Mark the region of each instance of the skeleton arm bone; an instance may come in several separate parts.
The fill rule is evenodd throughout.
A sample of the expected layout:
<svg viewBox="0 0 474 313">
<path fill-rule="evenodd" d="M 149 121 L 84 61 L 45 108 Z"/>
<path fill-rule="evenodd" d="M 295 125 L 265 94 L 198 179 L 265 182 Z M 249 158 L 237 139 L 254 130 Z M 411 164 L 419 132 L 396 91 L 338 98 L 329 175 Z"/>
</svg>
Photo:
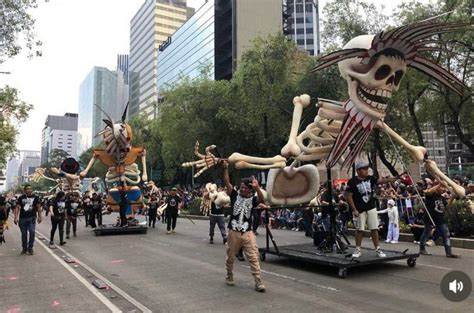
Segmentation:
<svg viewBox="0 0 474 313">
<path fill-rule="evenodd" d="M 142 181 L 145 182 L 148 180 L 147 172 L 146 159 L 146 150 L 143 150 L 142 156 L 141 157 L 143 168 Z"/>
<path fill-rule="evenodd" d="M 438 178 L 438 180 L 446 182 L 456 196 L 461 198 L 465 197 L 465 192 L 464 188 L 460 186 L 453 181 L 448 177 L 437 167 L 436 162 L 427 159 L 427 153 L 425 148 L 421 146 L 414 146 L 410 144 L 383 122 L 379 121 L 376 126 L 386 133 L 398 143 L 404 147 L 416 161 L 420 163 L 423 162 L 426 170 L 432 175 Z"/>
<path fill-rule="evenodd" d="M 86 168 L 80 173 L 80 177 L 81 179 L 85 177 L 86 176 L 87 176 L 88 171 L 89 171 L 95 162 L 96 158 L 96 156 L 93 156 L 89 162 Z"/>
<path fill-rule="evenodd" d="M 290 135 L 287 143 L 281 150 L 281 155 L 288 157 L 295 157 L 301 154 L 301 150 L 296 141 L 299 126 L 303 109 L 310 104 L 310 97 L 306 94 L 299 97 L 295 97 L 293 100 L 294 107 Z"/>
</svg>

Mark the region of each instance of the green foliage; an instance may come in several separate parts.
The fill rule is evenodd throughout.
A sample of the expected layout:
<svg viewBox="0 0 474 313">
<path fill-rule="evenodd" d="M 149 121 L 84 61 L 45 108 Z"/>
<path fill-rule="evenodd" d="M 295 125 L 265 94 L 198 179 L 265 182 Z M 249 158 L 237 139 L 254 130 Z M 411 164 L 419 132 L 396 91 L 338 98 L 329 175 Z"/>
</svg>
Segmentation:
<svg viewBox="0 0 474 313">
<path fill-rule="evenodd" d="M 187 211 L 186 214 L 193 215 L 201 215 L 200 206 L 201 202 L 201 198 L 195 198 L 195 199 L 191 201 L 188 205 Z"/>
<path fill-rule="evenodd" d="M 92 167 L 89 171 L 87 177 L 98 177 L 104 179 L 107 171 L 107 168 L 100 161 L 96 160 L 96 161 Z M 82 153 L 79 157 L 79 163 L 84 167 L 86 167 L 91 159 L 92 159 L 94 149 L 99 148 L 97 147 L 92 147 Z M 99 147 L 104 147 L 103 146 L 103 145 L 99 145 Z"/>
<path fill-rule="evenodd" d="M 42 52 L 38 49 L 43 45 L 41 41 L 37 40 L 34 32 L 35 20 L 29 12 L 30 10 L 38 7 L 38 0 L 3 0 L 0 5 L 0 19 L 3 23 L 0 23 L 0 64 L 5 61 L 5 57 L 12 57 L 19 54 L 22 49 L 22 45 L 26 46 L 28 52 L 28 56 L 31 57 L 34 55 L 41 56 Z"/>
<path fill-rule="evenodd" d="M 19 99 L 18 92 L 15 88 L 5 86 L 4 88 L 0 88 L 0 168 L 3 168 L 6 164 L 7 160 L 12 154 L 16 152 L 16 137 L 18 133 L 18 129 L 19 125 L 27 120 L 29 111 L 34 107 Z"/>
<path fill-rule="evenodd" d="M 446 218 L 448 223 L 448 227 L 453 236 L 471 236 L 474 232 L 474 214 L 472 213 L 467 201 L 465 200 L 458 200 L 453 203 L 451 207 L 446 210 Z"/>
</svg>

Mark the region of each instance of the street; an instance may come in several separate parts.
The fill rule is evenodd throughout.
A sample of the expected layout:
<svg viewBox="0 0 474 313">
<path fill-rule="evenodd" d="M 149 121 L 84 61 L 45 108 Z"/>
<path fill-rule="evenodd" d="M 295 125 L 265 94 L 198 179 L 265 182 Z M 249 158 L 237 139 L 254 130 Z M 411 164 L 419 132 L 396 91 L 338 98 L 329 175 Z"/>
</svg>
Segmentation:
<svg viewBox="0 0 474 313">
<path fill-rule="evenodd" d="M 6 234 L 7 243 L 0 247 L 0 312 L 150 312 L 395 312 L 468 312 L 474 305 L 474 295 L 459 303 L 450 302 L 442 296 L 439 285 L 443 276 L 451 270 L 461 270 L 474 278 L 474 254 L 473 250 L 455 249 L 455 253 L 462 254 L 462 259 L 448 259 L 444 257 L 443 247 L 428 248 L 434 255 L 419 257 L 416 268 L 409 268 L 404 260 L 369 267 L 352 269 L 346 279 L 337 278 L 335 269 L 291 261 L 268 255 L 265 262 L 261 262 L 263 280 L 267 288 L 266 293 L 258 293 L 253 288 L 253 280 L 247 263 L 236 260 L 234 272 L 236 287 L 225 286 L 225 249 L 216 226 L 215 245 L 208 244 L 208 221 L 197 220 L 195 225 L 185 218 L 179 219 L 176 234 L 166 235 L 165 224 L 159 222 L 156 229 L 150 228 L 147 235 L 133 235 L 96 237 L 90 228 L 84 228 L 84 220 L 78 224 L 78 237 L 68 239 L 66 245 L 55 249 L 48 248 L 50 220 L 47 216 L 37 227 L 38 236 L 47 236 L 48 240 L 35 240 L 35 256 L 20 256 L 21 244 L 19 228 L 13 224 Z M 303 233 L 286 230 L 274 230 L 274 236 L 279 245 L 309 242 Z M 407 248 L 416 251 L 417 245 L 402 243 L 389 248 L 402 251 Z M 109 285 L 107 289 L 98 290 L 90 282 L 99 278 Z M 265 244 L 264 230 L 260 228 L 259 247 Z M 104 217 L 105 222 L 110 223 L 116 219 L 114 215 Z M 64 260 L 67 255 L 77 262 L 68 264 Z M 365 238 L 364 245 L 370 247 L 371 242 Z M 60 240 L 56 233 L 56 243 Z"/>
</svg>

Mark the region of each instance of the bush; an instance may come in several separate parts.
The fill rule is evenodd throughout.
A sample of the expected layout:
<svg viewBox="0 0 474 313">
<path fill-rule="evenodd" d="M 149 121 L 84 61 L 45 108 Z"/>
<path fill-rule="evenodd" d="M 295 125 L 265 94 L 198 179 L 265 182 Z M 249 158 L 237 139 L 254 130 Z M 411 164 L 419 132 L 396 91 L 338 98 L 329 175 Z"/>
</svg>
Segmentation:
<svg viewBox="0 0 474 313">
<path fill-rule="evenodd" d="M 445 215 L 448 225 L 449 230 L 453 236 L 458 236 L 469 237 L 474 235 L 474 217 L 466 200 L 457 200 L 450 206 L 448 208 Z"/>
<path fill-rule="evenodd" d="M 200 209 L 201 199 L 199 198 L 194 198 L 188 205 L 187 214 L 194 215 L 201 215 Z"/>
</svg>

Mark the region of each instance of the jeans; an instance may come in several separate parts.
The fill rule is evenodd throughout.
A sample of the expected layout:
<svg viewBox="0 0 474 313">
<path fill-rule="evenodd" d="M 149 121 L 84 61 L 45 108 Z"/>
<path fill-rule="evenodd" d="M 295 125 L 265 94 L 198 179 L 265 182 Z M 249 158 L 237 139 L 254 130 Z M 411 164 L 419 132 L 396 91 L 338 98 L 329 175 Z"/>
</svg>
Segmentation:
<svg viewBox="0 0 474 313">
<path fill-rule="evenodd" d="M 218 227 L 219 228 L 223 239 L 226 239 L 226 235 L 225 220 L 224 216 L 218 216 L 210 215 L 210 230 L 209 234 L 210 238 L 213 238 L 214 236 L 214 231 L 216 223 L 217 223 Z"/>
<path fill-rule="evenodd" d="M 66 223 L 66 236 L 69 237 L 71 228 L 71 226 L 72 224 L 73 234 L 76 235 L 77 225 L 77 217 L 71 216 L 69 216 Z"/>
<path fill-rule="evenodd" d="M 89 218 L 89 222 L 92 228 L 96 228 L 98 226 L 96 225 L 101 226 L 102 224 L 102 211 L 100 210 L 92 210 L 91 214 Z M 96 217 L 97 219 L 97 225 L 96 222 Z"/>
<path fill-rule="evenodd" d="M 33 217 L 21 218 L 19 220 L 19 226 L 21 231 L 22 245 L 23 251 L 25 251 L 33 249 L 34 242 L 35 238 L 35 234 L 36 218 L 34 215 Z M 27 240 L 28 236 L 28 232 L 29 234 L 29 240 Z"/>
<path fill-rule="evenodd" d="M 443 240 L 443 244 L 445 249 L 446 255 L 450 255 L 451 253 L 450 239 L 450 235 L 448 227 L 446 223 L 438 225 L 437 224 L 437 229 L 441 235 Z M 429 222 L 424 225 L 426 226 L 425 227 L 423 233 L 421 236 L 420 243 L 420 250 L 425 250 L 426 241 L 427 241 L 430 235 L 432 230 L 434 227 Z"/>
</svg>

